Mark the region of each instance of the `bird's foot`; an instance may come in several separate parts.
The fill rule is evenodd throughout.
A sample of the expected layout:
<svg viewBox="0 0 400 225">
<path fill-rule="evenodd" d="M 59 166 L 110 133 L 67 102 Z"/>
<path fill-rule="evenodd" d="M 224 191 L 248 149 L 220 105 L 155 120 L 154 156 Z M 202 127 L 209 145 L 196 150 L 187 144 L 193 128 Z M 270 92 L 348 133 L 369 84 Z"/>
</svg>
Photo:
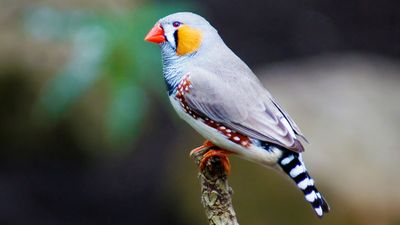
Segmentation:
<svg viewBox="0 0 400 225">
<path fill-rule="evenodd" d="M 208 140 L 206 140 L 203 144 L 203 145 L 196 148 L 191 151 L 190 152 L 190 156 L 193 157 L 197 155 L 198 154 L 203 154 L 201 153 L 207 151 L 212 148 L 217 148 L 213 143 Z"/>
<path fill-rule="evenodd" d="M 226 174 L 229 175 L 231 170 L 230 162 L 227 155 L 231 153 L 230 152 L 226 150 L 221 149 L 208 140 L 206 140 L 203 144 L 203 145 L 194 149 L 190 152 L 190 156 L 194 158 L 195 158 L 201 155 L 201 158 L 199 164 L 199 168 L 202 172 L 206 166 L 208 161 L 213 157 L 219 157 L 222 165 Z"/>
<path fill-rule="evenodd" d="M 223 167 L 226 174 L 226 175 L 230 175 L 231 167 L 230 162 L 228 156 L 227 156 L 230 152 L 225 150 L 219 149 L 211 149 L 203 155 L 203 157 L 200 162 L 199 164 L 199 168 L 202 172 L 206 166 L 208 161 L 213 157 L 219 157 Z"/>
</svg>

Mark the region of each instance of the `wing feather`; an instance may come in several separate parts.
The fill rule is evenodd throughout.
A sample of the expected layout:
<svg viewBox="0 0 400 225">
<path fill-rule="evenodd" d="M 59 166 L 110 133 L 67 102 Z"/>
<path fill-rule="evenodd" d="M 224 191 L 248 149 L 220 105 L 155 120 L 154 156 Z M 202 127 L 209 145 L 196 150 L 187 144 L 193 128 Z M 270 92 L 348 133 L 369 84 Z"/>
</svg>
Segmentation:
<svg viewBox="0 0 400 225">
<path fill-rule="evenodd" d="M 197 73 L 191 73 L 189 78 L 192 86 L 189 93 L 185 94 L 185 100 L 191 109 L 202 115 L 222 124 L 250 137 L 279 145 L 293 151 L 300 152 L 304 151 L 302 144 L 297 138 L 295 134 L 302 135 L 296 124 L 293 121 L 274 100 L 265 88 L 260 85 L 258 80 L 254 77 L 244 76 L 234 79 L 226 75 L 223 80 L 220 76 L 216 76 L 205 71 L 197 71 Z M 289 127 L 281 120 L 285 120 Z"/>
</svg>

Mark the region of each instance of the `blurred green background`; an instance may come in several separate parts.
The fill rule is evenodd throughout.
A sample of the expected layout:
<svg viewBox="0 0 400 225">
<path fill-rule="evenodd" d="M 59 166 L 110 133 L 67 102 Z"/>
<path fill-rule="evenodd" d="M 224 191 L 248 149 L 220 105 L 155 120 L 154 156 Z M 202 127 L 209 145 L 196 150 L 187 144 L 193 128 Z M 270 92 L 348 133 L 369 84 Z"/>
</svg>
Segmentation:
<svg viewBox="0 0 400 225">
<path fill-rule="evenodd" d="M 175 115 L 168 101 L 162 76 L 159 47 L 143 41 L 144 36 L 159 18 L 177 11 L 194 11 L 206 17 L 219 31 L 225 41 L 256 73 L 273 94 L 294 118 L 310 141 L 304 156 L 312 175 L 330 204 L 333 211 L 320 221 L 296 187 L 284 176 L 233 157 L 230 182 L 234 190 L 233 200 L 240 224 L 263 225 L 314 224 L 383 225 L 400 225 L 400 177 L 398 173 L 400 156 L 400 62 L 400 9 L 396 1 L 353 0 L 340 2 L 332 1 L 210 1 L 69 0 L 48 1 L 0 0 L 0 224 L 97 224 L 177 224 L 208 224 L 200 202 L 200 193 L 196 167 L 187 154 L 204 140 Z"/>
</svg>

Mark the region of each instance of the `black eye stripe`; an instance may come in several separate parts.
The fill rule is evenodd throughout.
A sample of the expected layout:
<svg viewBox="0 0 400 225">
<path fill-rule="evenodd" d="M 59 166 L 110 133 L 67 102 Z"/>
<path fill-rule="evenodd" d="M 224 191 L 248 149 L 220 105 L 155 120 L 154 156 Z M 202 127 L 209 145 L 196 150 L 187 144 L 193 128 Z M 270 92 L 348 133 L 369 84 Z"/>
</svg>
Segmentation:
<svg viewBox="0 0 400 225">
<path fill-rule="evenodd" d="M 177 50 L 178 46 L 178 30 L 176 30 L 173 34 L 175 43 L 175 47 Z"/>
</svg>

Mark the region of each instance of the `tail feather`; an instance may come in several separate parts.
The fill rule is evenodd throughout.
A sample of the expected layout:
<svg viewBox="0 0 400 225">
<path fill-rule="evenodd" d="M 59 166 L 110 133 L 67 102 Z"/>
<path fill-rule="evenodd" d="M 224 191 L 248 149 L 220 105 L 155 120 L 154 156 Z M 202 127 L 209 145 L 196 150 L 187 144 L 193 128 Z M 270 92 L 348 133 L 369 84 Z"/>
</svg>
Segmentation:
<svg viewBox="0 0 400 225">
<path fill-rule="evenodd" d="M 304 195 L 306 200 L 311 204 L 317 216 L 321 218 L 324 214 L 330 212 L 330 207 L 320 193 L 314 184 L 314 181 L 307 171 L 299 153 L 289 152 L 285 152 L 278 162 L 284 172 L 288 174 L 296 184 L 301 191 L 302 191 Z"/>
</svg>

